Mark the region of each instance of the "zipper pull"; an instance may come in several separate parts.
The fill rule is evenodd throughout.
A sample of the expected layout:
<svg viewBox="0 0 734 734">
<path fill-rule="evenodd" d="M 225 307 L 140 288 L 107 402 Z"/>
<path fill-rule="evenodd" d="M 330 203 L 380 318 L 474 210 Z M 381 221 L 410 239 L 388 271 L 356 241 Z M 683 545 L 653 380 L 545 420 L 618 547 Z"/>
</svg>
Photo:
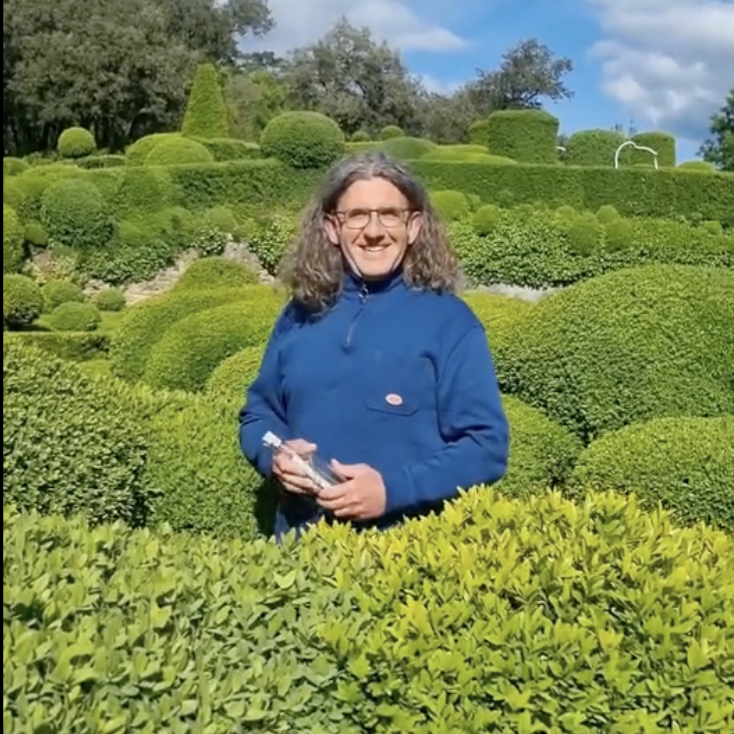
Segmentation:
<svg viewBox="0 0 734 734">
<path fill-rule="evenodd" d="M 364 302 L 365 304 L 369 295 L 369 290 L 365 282 L 364 284 L 363 282 L 360 295 L 360 299 L 364 305 Z"/>
</svg>

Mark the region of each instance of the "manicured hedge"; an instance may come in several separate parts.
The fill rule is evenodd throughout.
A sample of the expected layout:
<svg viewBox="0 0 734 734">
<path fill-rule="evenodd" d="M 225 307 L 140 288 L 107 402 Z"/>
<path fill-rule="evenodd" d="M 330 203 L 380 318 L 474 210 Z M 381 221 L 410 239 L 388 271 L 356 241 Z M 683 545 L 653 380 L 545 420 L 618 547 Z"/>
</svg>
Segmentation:
<svg viewBox="0 0 734 734">
<path fill-rule="evenodd" d="M 35 281 L 28 277 L 20 274 L 11 273 L 3 276 L 3 323 L 12 329 L 21 329 L 30 325 L 40 316 L 44 308 L 44 300 L 42 290 Z"/>
<path fill-rule="evenodd" d="M 385 534 L 355 534 L 338 526 L 307 534 L 299 547 L 130 530 L 121 525 L 89 528 L 81 521 L 4 512 L 4 562 L 5 728 L 16 733 L 32 723 L 36 731 L 89 732 L 292 732 L 296 734 L 438 732 L 473 734 L 480 732 L 725 732 L 732 725 L 731 652 L 734 642 L 734 544 L 731 537 L 703 526 L 677 530 L 665 514 L 641 512 L 634 497 L 594 493 L 578 506 L 553 493 L 519 500 L 485 488 L 470 493 L 440 517 L 430 517 Z"/>
<path fill-rule="evenodd" d="M 189 137 L 214 138 L 225 138 L 229 134 L 227 118 L 227 111 L 223 95 L 220 76 L 215 64 L 205 63 L 197 67 L 182 123 L 182 133 Z"/>
<path fill-rule="evenodd" d="M 531 302 L 515 298 L 511 298 L 494 294 L 478 292 L 469 292 L 462 295 L 463 299 L 471 308 L 483 325 L 493 348 L 502 344 L 508 339 L 516 326 L 530 311 L 534 307 Z"/>
<path fill-rule="evenodd" d="M 501 388 L 539 408 L 587 442 L 601 434 L 635 422 L 659 417 L 700 416 L 734 413 L 734 327 L 734 271 L 702 267 L 653 265 L 614 272 L 579 284 L 542 300 L 523 318 L 508 340 L 495 351 Z"/>
<path fill-rule="evenodd" d="M 260 138 L 260 145 L 263 156 L 272 157 L 296 169 L 321 169 L 335 162 L 345 151 L 345 139 L 343 133 L 335 121 L 321 113 L 293 111 L 284 113 L 272 119 L 265 127 Z"/>
<path fill-rule="evenodd" d="M 101 321 L 101 315 L 98 309 L 92 304 L 69 301 L 61 304 L 52 310 L 47 319 L 48 324 L 53 331 L 87 332 L 95 330 Z"/>
<path fill-rule="evenodd" d="M 85 299 L 84 292 L 80 286 L 73 282 L 64 280 L 51 280 L 42 285 L 42 292 L 44 297 L 45 311 L 50 312 L 63 303 L 73 302 L 82 303 Z"/>
<path fill-rule="evenodd" d="M 221 362 L 211 374 L 206 385 L 206 393 L 230 405 L 235 410 L 239 410 L 245 402 L 246 391 L 256 378 L 259 373 L 265 346 L 259 345 L 245 348 Z"/>
<path fill-rule="evenodd" d="M 602 129 L 580 130 L 571 135 L 565 145 L 566 151 L 563 158 L 566 165 L 585 166 L 613 167 L 615 154 L 620 145 L 625 142 L 626 137 L 618 131 Z"/>
<path fill-rule="evenodd" d="M 527 110 L 501 110 L 490 114 L 486 121 L 486 144 L 491 154 L 506 157 L 519 162 L 538 164 L 555 164 L 558 159 L 557 144 L 559 124 L 558 118 L 543 110 L 525 109 Z"/>
<path fill-rule="evenodd" d="M 582 453 L 574 470 L 571 483 L 572 488 L 601 487 L 628 492 L 637 492 L 646 504 L 653 506 L 660 502 L 683 521 L 702 521 L 734 530 L 734 414 L 707 418 L 688 417 L 662 418 L 632 425 L 606 435 L 594 442 Z"/>
<path fill-rule="evenodd" d="M 105 359 L 109 351 L 111 338 L 109 333 L 104 331 L 84 332 L 57 332 L 32 330 L 34 331 L 8 332 L 4 334 L 4 342 L 17 342 L 34 347 L 50 355 L 65 360 L 78 362 Z"/>
<path fill-rule="evenodd" d="M 6 204 L 3 204 L 3 273 L 12 273 L 18 271 L 21 267 L 24 258 L 23 239 L 23 227 L 14 209 Z"/>
<path fill-rule="evenodd" d="M 253 270 L 242 263 L 222 257 L 209 257 L 199 259 L 190 265 L 174 286 L 175 291 L 189 290 L 188 291 L 220 288 L 234 288 L 258 284 L 258 276 Z"/>
</svg>

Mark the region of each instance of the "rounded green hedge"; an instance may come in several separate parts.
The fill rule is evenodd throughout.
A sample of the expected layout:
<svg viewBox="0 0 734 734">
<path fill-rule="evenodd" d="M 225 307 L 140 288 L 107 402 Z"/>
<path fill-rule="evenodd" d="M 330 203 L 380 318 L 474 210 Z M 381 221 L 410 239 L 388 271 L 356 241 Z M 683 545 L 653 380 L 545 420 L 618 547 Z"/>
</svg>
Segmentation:
<svg viewBox="0 0 734 734">
<path fill-rule="evenodd" d="M 534 304 L 528 301 L 496 294 L 481 292 L 468 292 L 463 294 L 462 298 L 469 306 L 483 325 L 493 347 L 498 346 L 506 341 L 520 322 L 533 310 Z"/>
<path fill-rule="evenodd" d="M 616 152 L 620 145 L 625 142 L 626 138 L 622 133 L 612 130 L 594 129 L 578 131 L 570 136 L 565 145 L 566 150 L 565 161 L 566 165 L 613 167 Z"/>
<path fill-rule="evenodd" d="M 24 232 L 23 227 L 14 209 L 10 206 L 4 203 L 3 206 L 3 273 L 12 273 L 20 270 L 24 257 L 24 251 L 23 247 L 24 237 Z"/>
<path fill-rule="evenodd" d="M 214 163 L 214 156 L 203 144 L 181 137 L 163 140 L 157 143 L 146 157 L 145 165 L 150 166 L 163 166 L 189 164 Z"/>
<path fill-rule="evenodd" d="M 402 128 L 396 125 L 387 125 L 381 129 L 379 138 L 384 141 L 396 138 L 404 137 L 405 133 Z"/>
<path fill-rule="evenodd" d="M 109 242 L 113 233 L 112 223 L 106 203 L 99 189 L 90 181 L 79 178 L 67 178 L 52 183 L 43 193 L 40 213 L 42 222 L 52 242 L 75 248 L 100 248 Z"/>
<path fill-rule="evenodd" d="M 160 168 L 149 168 L 138 165 L 124 168 L 120 173 L 113 198 L 114 211 L 118 217 L 133 216 L 155 212 L 175 205 L 178 197 L 178 192 L 168 172 Z"/>
<path fill-rule="evenodd" d="M 380 149 L 387 155 L 393 158 L 401 160 L 412 160 L 424 157 L 437 149 L 437 145 L 432 141 L 420 138 L 403 136 L 391 138 L 386 140 L 380 144 Z"/>
<path fill-rule="evenodd" d="M 471 206 L 468 198 L 463 192 L 450 190 L 430 192 L 431 203 L 441 218 L 447 221 L 453 221 L 461 219 L 467 216 L 471 210 Z"/>
<path fill-rule="evenodd" d="M 630 139 L 638 145 L 651 148 L 656 151 L 659 167 L 676 167 L 676 142 L 674 137 L 668 133 L 658 132 L 645 132 L 636 134 Z M 651 154 L 646 151 L 642 151 L 629 146 L 624 152 L 628 165 L 653 165 Z"/>
<path fill-rule="evenodd" d="M 125 152 L 126 164 L 129 166 L 144 166 L 148 156 L 159 143 L 176 139 L 181 139 L 182 135 L 177 132 L 173 133 L 155 133 L 144 136 L 138 139 L 127 148 Z"/>
<path fill-rule="evenodd" d="M 591 488 L 595 487 L 637 493 L 649 505 L 660 503 L 685 522 L 702 521 L 734 530 L 734 414 L 707 418 L 681 416 L 673 418 L 663 418 L 635 424 L 604 436 L 591 444 L 581 455 L 572 475 L 570 485 L 572 489 Z"/>
<path fill-rule="evenodd" d="M 137 381 L 142 377 L 151 350 L 166 331 L 179 321 L 193 314 L 232 302 L 257 300 L 278 303 L 279 299 L 270 288 L 253 286 L 246 288 L 207 291 L 172 291 L 135 305 L 126 311 L 112 340 L 110 355 L 116 375 L 128 381 Z"/>
<path fill-rule="evenodd" d="M 489 124 L 486 118 L 472 122 L 468 131 L 468 138 L 471 144 L 486 147 L 488 143 L 488 132 Z"/>
<path fill-rule="evenodd" d="M 324 115 L 316 112 L 287 112 L 276 117 L 268 123 L 261 134 L 260 143 L 263 156 L 275 158 L 295 169 L 310 169 L 328 167 L 344 154 L 346 148 L 344 134 L 335 121 Z"/>
<path fill-rule="evenodd" d="M 222 86 L 217 68 L 211 63 L 200 64 L 197 69 L 188 100 L 182 124 L 182 132 L 185 136 L 215 139 L 220 138 L 227 138 L 229 134 L 228 115 L 222 91 Z"/>
<path fill-rule="evenodd" d="M 264 345 L 257 345 L 246 348 L 221 362 L 210 375 L 206 385 L 206 393 L 216 398 L 220 398 L 237 410 L 241 408 L 244 403 L 247 390 L 257 377 L 261 365 L 264 352 Z"/>
<path fill-rule="evenodd" d="M 45 311 L 50 312 L 60 305 L 70 302 L 75 302 L 80 303 L 84 302 L 85 298 L 82 288 L 78 285 L 70 281 L 60 280 L 51 280 L 44 284 L 42 288 L 45 306 Z"/>
<path fill-rule="evenodd" d="M 19 175 L 21 174 L 30 168 L 30 164 L 22 158 L 9 156 L 3 158 L 3 177 L 9 177 Z"/>
<path fill-rule="evenodd" d="M 652 265 L 621 270 L 583 282 L 544 299 L 531 310 L 496 353 L 501 389 L 543 409 L 548 415 L 580 436 L 585 442 L 629 424 L 658 417 L 714 415 L 734 411 L 734 330 L 731 316 L 734 311 L 734 273 L 721 269 L 679 265 Z"/>
<path fill-rule="evenodd" d="M 76 159 L 91 155 L 96 151 L 96 144 L 94 136 L 89 130 L 79 127 L 73 127 L 64 130 L 60 135 L 57 144 L 57 152 L 64 158 Z"/>
<path fill-rule="evenodd" d="M 354 133 L 353 133 L 350 140 L 355 143 L 364 143 L 372 141 L 369 133 L 363 130 L 358 130 Z"/>
<path fill-rule="evenodd" d="M 493 232 L 499 223 L 502 215 L 501 210 L 498 206 L 492 204 L 488 204 L 480 207 L 474 214 L 472 220 L 472 225 L 476 234 L 480 236 L 485 236 Z"/>
<path fill-rule="evenodd" d="M 504 110 L 492 113 L 487 119 L 487 137 L 486 144 L 491 154 L 506 157 L 521 163 L 553 164 L 558 161 L 557 146 L 559 119 L 549 113 L 541 110 Z"/>
<path fill-rule="evenodd" d="M 243 264 L 221 256 L 214 256 L 199 259 L 190 265 L 173 288 L 178 291 L 185 290 L 190 291 L 208 289 L 234 288 L 258 284 L 258 276 L 252 269 Z"/>
<path fill-rule="evenodd" d="M 105 288 L 98 293 L 94 298 L 94 302 L 97 308 L 103 312 L 120 312 L 126 307 L 126 299 L 124 294 L 120 289 L 114 288 Z"/>
<path fill-rule="evenodd" d="M 687 161 L 678 165 L 678 169 L 689 171 L 698 171 L 706 173 L 712 173 L 716 172 L 715 166 L 711 163 L 707 161 L 697 161 Z"/>
<path fill-rule="evenodd" d="M 593 212 L 583 212 L 570 222 L 567 231 L 567 238 L 570 250 L 576 255 L 583 256 L 589 256 L 595 252 L 601 244 L 604 233 L 604 228 Z"/>
<path fill-rule="evenodd" d="M 4 322 L 9 329 L 21 329 L 30 325 L 40 316 L 44 309 L 44 299 L 42 291 L 39 285 L 29 277 L 18 274 L 8 274 L 3 276 Z"/>
<path fill-rule="evenodd" d="M 271 301 L 238 301 L 188 316 L 167 329 L 163 336 L 152 348 L 145 367 L 142 380 L 153 388 L 177 389 L 195 392 L 203 389 L 212 373 L 221 362 L 248 346 L 257 346 L 266 342 L 279 312 L 278 306 Z"/>
<path fill-rule="evenodd" d="M 108 391 L 103 383 L 86 378 L 74 363 L 57 359 L 32 347 L 15 343 L 4 344 L 3 378 L 3 501 L 28 510 L 66 515 L 82 513 L 95 522 L 121 520 L 135 524 L 144 521 L 147 501 L 142 479 L 146 455 L 144 433 L 134 412 L 130 411 L 129 403 Z"/>
<path fill-rule="evenodd" d="M 64 331 L 81 332 L 94 331 L 101 322 L 101 315 L 98 309 L 92 304 L 71 301 L 60 304 L 49 314 L 47 321 L 51 329 L 55 331 Z"/>
</svg>

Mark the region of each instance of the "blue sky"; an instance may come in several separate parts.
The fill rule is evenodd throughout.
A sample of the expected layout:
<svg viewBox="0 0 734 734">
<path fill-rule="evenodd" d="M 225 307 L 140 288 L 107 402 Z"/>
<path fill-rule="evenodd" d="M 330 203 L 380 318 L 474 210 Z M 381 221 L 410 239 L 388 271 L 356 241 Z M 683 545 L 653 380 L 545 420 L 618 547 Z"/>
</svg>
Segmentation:
<svg viewBox="0 0 734 734">
<path fill-rule="evenodd" d="M 270 35 L 248 47 L 268 48 L 283 53 L 291 48 L 311 43 L 325 34 L 341 14 L 353 23 L 370 27 L 376 37 L 399 49 L 412 73 L 422 76 L 427 85 L 439 91 L 449 90 L 474 77 L 476 68 L 495 69 L 505 51 L 522 39 L 536 37 L 557 55 L 572 58 L 575 68 L 566 81 L 575 94 L 571 100 L 546 106 L 560 118 L 562 133 L 595 127 L 609 128 L 618 123 L 627 128 L 632 122 L 638 130 L 664 130 L 677 136 L 679 161 L 695 158 L 701 141 L 707 135 L 709 118 L 723 103 L 727 90 L 734 82 L 734 0 L 463 0 L 269 0 L 277 26 Z"/>
</svg>

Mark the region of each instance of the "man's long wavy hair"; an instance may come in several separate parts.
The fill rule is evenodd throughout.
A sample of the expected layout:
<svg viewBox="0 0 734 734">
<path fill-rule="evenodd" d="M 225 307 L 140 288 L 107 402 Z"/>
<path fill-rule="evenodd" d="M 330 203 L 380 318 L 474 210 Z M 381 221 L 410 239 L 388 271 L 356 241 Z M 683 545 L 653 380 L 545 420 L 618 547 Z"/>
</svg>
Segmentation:
<svg viewBox="0 0 734 734">
<path fill-rule="evenodd" d="M 441 292 L 455 292 L 459 288 L 460 278 L 458 263 L 443 226 L 423 186 L 411 176 L 405 168 L 384 154 L 377 152 L 365 152 L 344 159 L 332 169 L 314 202 L 309 207 L 304 215 L 299 234 L 283 258 L 279 279 L 289 290 L 294 301 L 312 314 L 326 311 L 341 293 L 345 271 L 345 262 L 341 250 L 327 238 L 324 228 L 326 216 L 334 214 L 343 193 L 356 181 L 379 177 L 389 181 L 405 196 L 412 211 L 422 213 L 422 224 L 418 238 L 407 250 L 402 264 L 404 280 L 409 286 Z"/>
</svg>

